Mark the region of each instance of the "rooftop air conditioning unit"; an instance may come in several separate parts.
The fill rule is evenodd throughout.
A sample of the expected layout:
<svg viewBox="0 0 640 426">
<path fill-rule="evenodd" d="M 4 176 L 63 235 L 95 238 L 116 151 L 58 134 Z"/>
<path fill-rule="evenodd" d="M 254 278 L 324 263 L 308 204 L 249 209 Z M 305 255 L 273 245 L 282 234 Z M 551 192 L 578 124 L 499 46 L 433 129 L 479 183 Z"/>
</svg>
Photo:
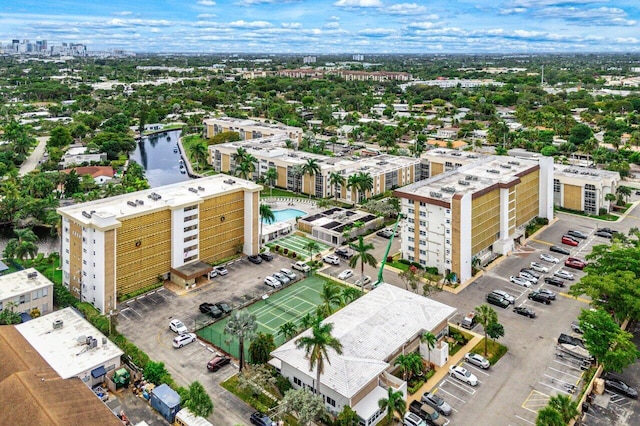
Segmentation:
<svg viewBox="0 0 640 426">
<path fill-rule="evenodd" d="M 490 173 L 496 174 L 500 174 L 499 170 L 493 169 L 488 169 L 487 172 Z"/>
<path fill-rule="evenodd" d="M 205 191 L 205 188 L 201 186 L 198 186 L 197 190 L 198 189 L 200 191 Z"/>
<path fill-rule="evenodd" d="M 470 182 L 466 180 L 460 180 L 459 179 L 458 184 L 465 186 L 469 186 L 470 184 Z"/>
<path fill-rule="evenodd" d="M 85 211 L 82 211 L 82 215 L 87 218 L 91 218 L 92 216 L 91 214 Z"/>
<path fill-rule="evenodd" d="M 195 188 L 191 187 L 187 189 L 189 190 L 189 191 L 197 194 L 198 192 L 199 191 Z"/>
<path fill-rule="evenodd" d="M 133 201 L 127 201 L 127 204 L 133 207 L 135 207 L 138 205 Z"/>
<path fill-rule="evenodd" d="M 37 272 L 31 272 L 27 274 L 27 278 L 29 279 L 33 279 L 37 278 L 38 275 Z"/>
<path fill-rule="evenodd" d="M 53 329 L 59 329 L 63 328 L 63 320 L 59 319 L 55 320 L 54 320 L 52 324 Z"/>
<path fill-rule="evenodd" d="M 136 202 L 138 205 L 143 205 L 144 203 L 144 201 L 139 199 L 137 199 Z"/>
</svg>

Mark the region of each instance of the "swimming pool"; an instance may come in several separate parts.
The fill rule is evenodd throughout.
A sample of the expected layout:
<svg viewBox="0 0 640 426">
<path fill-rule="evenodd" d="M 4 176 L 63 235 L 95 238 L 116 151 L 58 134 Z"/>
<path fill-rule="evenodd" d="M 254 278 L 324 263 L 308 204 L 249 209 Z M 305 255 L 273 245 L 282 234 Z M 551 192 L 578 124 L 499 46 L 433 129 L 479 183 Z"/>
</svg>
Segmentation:
<svg viewBox="0 0 640 426">
<path fill-rule="evenodd" d="M 287 209 L 277 210 L 273 210 L 273 215 L 274 213 L 275 218 L 274 222 L 281 222 L 289 220 L 301 216 L 306 216 L 307 212 L 298 209 L 288 208 Z"/>
</svg>

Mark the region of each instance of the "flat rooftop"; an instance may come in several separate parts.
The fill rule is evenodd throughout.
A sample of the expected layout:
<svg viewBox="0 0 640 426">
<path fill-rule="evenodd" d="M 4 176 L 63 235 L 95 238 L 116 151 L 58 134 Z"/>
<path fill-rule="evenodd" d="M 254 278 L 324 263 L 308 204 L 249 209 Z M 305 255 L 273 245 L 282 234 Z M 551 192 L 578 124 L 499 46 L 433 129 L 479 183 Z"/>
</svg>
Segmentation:
<svg viewBox="0 0 640 426">
<path fill-rule="evenodd" d="M 110 360 L 123 354 L 119 348 L 92 325 L 71 308 L 65 308 L 15 326 L 18 331 L 29 343 L 63 379 L 77 376 L 82 373 L 102 365 Z M 89 335 L 97 340 L 97 347 L 90 350 L 85 341 Z M 61 320 L 63 324 L 62 328 L 54 329 L 53 322 L 57 320 Z M 103 338 L 107 342 L 103 344 Z"/>
<path fill-rule="evenodd" d="M 31 291 L 49 286 L 53 286 L 52 282 L 34 268 L 30 268 L 5 275 L 0 276 L 0 301 L 8 299 L 12 297 L 27 293 Z"/>
<path fill-rule="evenodd" d="M 119 226 L 120 220 L 156 211 L 200 203 L 204 199 L 241 189 L 252 193 L 261 190 L 262 186 L 249 181 L 222 174 L 213 176 L 190 180 L 155 188 L 59 208 L 56 210 L 59 214 L 69 217 L 78 223 L 95 226 L 99 228 L 114 228 Z"/>
<path fill-rule="evenodd" d="M 599 169 L 586 167 L 556 164 L 554 167 L 554 176 L 560 176 L 575 177 L 592 181 L 599 181 L 603 179 L 619 180 L 620 176 L 618 172 Z"/>
<path fill-rule="evenodd" d="M 485 156 L 483 161 L 470 163 L 453 170 L 435 176 L 425 180 L 414 183 L 396 190 L 397 193 L 405 193 L 435 199 L 442 199 L 450 202 L 455 194 L 474 193 L 499 183 L 505 184 L 518 179 L 520 174 L 538 165 L 538 160 L 517 159 L 501 156 Z"/>
<path fill-rule="evenodd" d="M 453 162 L 458 161 L 471 162 L 480 160 L 488 156 L 487 155 L 473 152 L 461 151 L 456 149 L 452 149 L 439 147 L 427 151 L 421 154 L 421 158 L 427 158 L 425 159 L 436 158 L 442 158 L 451 160 Z"/>
</svg>

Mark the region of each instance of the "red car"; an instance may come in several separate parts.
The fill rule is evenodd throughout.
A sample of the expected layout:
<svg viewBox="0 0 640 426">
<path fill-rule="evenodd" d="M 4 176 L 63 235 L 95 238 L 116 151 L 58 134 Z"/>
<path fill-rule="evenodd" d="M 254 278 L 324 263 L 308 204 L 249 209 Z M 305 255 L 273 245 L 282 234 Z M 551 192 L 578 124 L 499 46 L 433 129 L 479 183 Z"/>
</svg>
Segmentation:
<svg viewBox="0 0 640 426">
<path fill-rule="evenodd" d="M 565 262 L 565 266 L 568 267 L 576 269 L 583 270 L 587 265 L 587 263 L 580 259 L 573 257 L 569 257 Z"/>
<path fill-rule="evenodd" d="M 579 241 L 569 236 L 565 235 L 562 238 L 561 242 L 564 244 L 572 246 L 578 246 L 579 242 Z"/>
</svg>

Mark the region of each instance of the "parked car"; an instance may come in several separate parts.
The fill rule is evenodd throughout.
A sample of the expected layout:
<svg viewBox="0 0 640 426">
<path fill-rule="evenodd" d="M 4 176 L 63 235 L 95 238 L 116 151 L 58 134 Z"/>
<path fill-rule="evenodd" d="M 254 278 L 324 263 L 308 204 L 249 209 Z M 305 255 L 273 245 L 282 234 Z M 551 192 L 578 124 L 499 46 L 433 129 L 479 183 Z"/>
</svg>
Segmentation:
<svg viewBox="0 0 640 426">
<path fill-rule="evenodd" d="M 464 358 L 466 362 L 467 362 L 483 369 L 489 369 L 490 367 L 490 363 L 487 359 L 480 355 L 475 353 L 469 353 L 465 354 Z"/>
<path fill-rule="evenodd" d="M 615 393 L 621 394 L 633 399 L 638 399 L 638 394 L 637 390 L 631 387 L 621 379 L 610 374 L 605 374 L 604 379 L 605 389 L 609 390 Z"/>
<path fill-rule="evenodd" d="M 261 256 L 259 255 L 251 255 L 247 257 L 249 261 L 255 264 L 261 264 L 263 260 Z"/>
<path fill-rule="evenodd" d="M 220 302 L 215 304 L 224 314 L 229 314 L 232 310 L 232 308 L 225 302 Z"/>
<path fill-rule="evenodd" d="M 549 249 L 550 251 L 559 253 L 565 255 L 569 255 L 570 253 L 570 251 L 562 247 L 553 245 Z"/>
<path fill-rule="evenodd" d="M 371 283 L 372 280 L 370 276 L 364 276 L 364 278 L 362 278 L 358 279 L 355 283 L 355 285 L 359 286 L 363 286 L 368 284 Z"/>
<path fill-rule="evenodd" d="M 354 253 L 349 249 L 345 247 L 343 248 L 339 248 L 335 249 L 334 253 L 338 256 L 343 258 L 347 260 L 353 257 Z"/>
<path fill-rule="evenodd" d="M 549 272 L 549 268 L 539 263 L 535 262 L 531 262 L 530 265 L 530 269 L 541 273 L 545 273 Z"/>
<path fill-rule="evenodd" d="M 268 262 L 273 260 L 274 256 L 269 252 L 263 252 L 265 253 L 261 253 L 260 256 L 264 261 L 268 261 Z"/>
<path fill-rule="evenodd" d="M 567 267 L 582 270 L 587 266 L 586 262 L 580 259 L 572 257 L 570 257 L 565 261 L 564 265 Z"/>
<path fill-rule="evenodd" d="M 393 234 L 392 232 L 387 229 L 384 229 L 377 232 L 376 231 L 376 235 L 381 237 L 389 239 Z"/>
<path fill-rule="evenodd" d="M 525 273 L 526 273 L 532 276 L 537 279 L 538 279 L 541 277 L 540 273 L 537 272 L 532 269 L 528 268 L 523 268 L 519 271 Z"/>
<path fill-rule="evenodd" d="M 568 345 L 578 346 L 586 349 L 585 345 L 583 340 L 577 337 L 574 337 L 564 333 L 561 333 L 558 338 L 557 341 L 558 344 L 570 344 Z"/>
<path fill-rule="evenodd" d="M 571 330 L 577 333 L 582 334 L 585 332 L 581 329 L 579 322 L 580 321 L 573 321 L 571 324 Z"/>
<path fill-rule="evenodd" d="M 612 239 L 613 235 L 613 234 L 606 232 L 602 230 L 597 230 L 594 234 L 597 236 L 609 239 Z"/>
<path fill-rule="evenodd" d="M 561 280 L 555 277 L 545 277 L 544 279 L 545 283 L 559 287 L 564 287 L 565 285 L 564 281 Z"/>
<path fill-rule="evenodd" d="M 222 317 L 223 313 L 223 311 L 218 307 L 214 304 L 208 303 L 205 304 L 208 306 L 205 306 L 203 311 L 203 305 L 206 305 L 204 304 L 200 305 L 200 311 L 211 316 L 212 317 L 217 319 L 218 318 Z"/>
<path fill-rule="evenodd" d="M 207 364 L 207 368 L 208 370 L 213 372 L 217 371 L 222 367 L 231 363 L 231 358 L 226 356 L 219 355 L 210 360 Z"/>
<path fill-rule="evenodd" d="M 253 425 L 260 426 L 272 426 L 274 423 L 267 415 L 259 412 L 253 412 L 250 417 L 250 421 Z"/>
<path fill-rule="evenodd" d="M 518 314 L 521 315 L 526 316 L 530 318 L 535 318 L 536 316 L 535 312 L 531 309 L 525 306 L 520 306 L 518 307 L 514 307 L 513 311 Z"/>
<path fill-rule="evenodd" d="M 340 264 L 340 260 L 338 256 L 334 255 L 327 255 L 323 257 L 323 261 L 326 263 L 334 265 L 338 265 Z"/>
<path fill-rule="evenodd" d="M 563 235 L 561 241 L 564 244 L 571 246 L 578 246 L 579 242 L 578 240 L 571 237 L 567 235 Z"/>
<path fill-rule="evenodd" d="M 506 300 L 511 304 L 514 304 L 515 302 L 515 297 L 507 292 L 502 290 L 496 289 L 497 290 L 493 290 L 492 293 L 498 295 L 502 297 Z"/>
<path fill-rule="evenodd" d="M 172 331 L 179 334 L 183 334 L 188 332 L 187 328 L 181 321 L 177 319 L 170 320 L 169 329 Z"/>
<path fill-rule="evenodd" d="M 297 279 L 297 275 L 291 270 L 287 268 L 282 268 L 281 267 L 280 272 L 285 275 L 292 281 L 296 280 Z"/>
<path fill-rule="evenodd" d="M 576 230 L 570 230 L 565 234 L 575 238 L 582 239 L 586 239 L 588 236 L 584 233 L 580 231 Z"/>
<path fill-rule="evenodd" d="M 451 406 L 442 398 L 434 393 L 427 392 L 422 395 L 421 402 L 422 402 L 430 406 L 436 410 L 441 414 L 445 416 L 449 416 L 452 412 Z"/>
<path fill-rule="evenodd" d="M 565 270 L 559 270 L 554 273 L 554 276 L 558 277 L 562 279 L 570 280 L 574 280 L 574 275 L 571 273 Z"/>
<path fill-rule="evenodd" d="M 275 288 L 281 287 L 282 285 L 280 281 L 276 278 L 272 276 L 266 276 L 264 279 L 264 283 L 269 286 Z"/>
<path fill-rule="evenodd" d="M 207 314 L 209 311 L 209 307 L 213 304 L 208 302 L 203 302 L 203 303 L 199 305 L 199 311 L 202 313 Z"/>
<path fill-rule="evenodd" d="M 477 377 L 465 368 L 457 365 L 452 365 L 449 369 L 449 373 L 450 377 L 452 377 L 464 382 L 472 386 L 476 386 L 478 383 Z"/>
<path fill-rule="evenodd" d="M 293 269 L 298 270 L 302 272 L 309 272 L 311 269 L 311 267 L 304 262 L 302 261 L 298 261 L 294 263 L 293 262 L 292 267 Z"/>
<path fill-rule="evenodd" d="M 549 298 L 538 291 L 533 291 L 528 294 L 528 299 L 541 303 L 545 303 L 543 304 L 549 305 L 551 302 L 550 298 Z"/>
<path fill-rule="evenodd" d="M 547 262 L 556 264 L 559 263 L 559 259 L 549 254 L 545 253 L 541 253 L 540 255 L 540 259 Z"/>
<path fill-rule="evenodd" d="M 215 269 L 218 274 L 219 275 L 223 276 L 228 274 L 228 270 L 225 265 L 218 265 L 220 266 L 216 266 Z"/>
<path fill-rule="evenodd" d="M 353 276 L 353 272 L 351 269 L 347 269 L 343 271 L 338 275 L 338 279 L 345 280 Z"/>
<path fill-rule="evenodd" d="M 487 303 L 495 305 L 503 308 L 507 308 L 511 304 L 507 300 L 500 296 L 492 293 L 489 293 L 486 297 L 486 299 Z"/>
<path fill-rule="evenodd" d="M 477 321 L 477 317 L 475 312 L 470 312 L 463 318 L 460 325 L 464 328 L 468 329 L 472 329 L 475 325 Z"/>
<path fill-rule="evenodd" d="M 443 418 L 435 409 L 427 404 L 422 404 L 420 409 L 420 413 L 418 414 L 421 418 L 425 419 L 428 425 L 435 426 L 443 426 L 449 422 Z"/>
<path fill-rule="evenodd" d="M 548 289 L 544 288 L 540 288 L 538 291 L 542 294 L 546 296 L 551 300 L 556 300 L 557 293 Z"/>
<path fill-rule="evenodd" d="M 406 412 L 403 418 L 403 425 L 406 426 L 427 426 L 426 421 L 416 414 L 412 412 Z"/>
<path fill-rule="evenodd" d="M 178 335 L 174 338 L 172 343 L 175 349 L 176 348 L 181 348 L 186 345 L 196 341 L 197 337 L 194 333 L 186 333 Z"/>
<path fill-rule="evenodd" d="M 601 232 L 607 233 L 613 235 L 618 234 L 616 233 L 620 233 L 619 232 L 607 227 L 603 228 L 598 228 L 596 232 L 600 231 Z"/>
<path fill-rule="evenodd" d="M 214 268 L 210 271 L 208 275 L 210 280 L 218 276 L 218 273 L 216 269 Z"/>
<path fill-rule="evenodd" d="M 272 274 L 273 277 L 277 279 L 280 283 L 284 284 L 288 284 L 291 280 L 285 275 L 284 274 L 279 272 L 276 272 Z"/>
<path fill-rule="evenodd" d="M 526 272 L 520 272 L 518 276 L 518 278 L 528 281 L 533 284 L 536 284 L 538 280 L 539 279 Z"/>
<path fill-rule="evenodd" d="M 510 276 L 509 281 L 517 285 L 525 287 L 530 287 L 532 283 L 522 278 L 514 276 Z"/>
</svg>

